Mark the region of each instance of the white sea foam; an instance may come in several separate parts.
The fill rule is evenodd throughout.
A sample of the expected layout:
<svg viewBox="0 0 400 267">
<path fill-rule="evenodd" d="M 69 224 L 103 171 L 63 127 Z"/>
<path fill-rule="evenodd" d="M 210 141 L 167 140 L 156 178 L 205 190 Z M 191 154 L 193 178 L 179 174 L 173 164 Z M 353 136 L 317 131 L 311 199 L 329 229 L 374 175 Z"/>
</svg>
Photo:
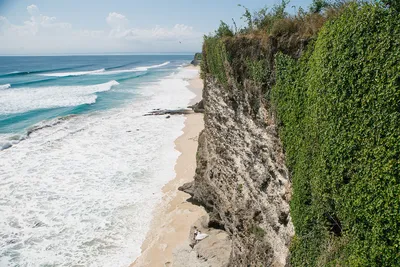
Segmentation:
<svg viewBox="0 0 400 267">
<path fill-rule="evenodd" d="M 147 66 L 143 67 L 139 67 L 135 68 L 136 70 L 141 71 L 147 71 L 149 69 L 157 68 L 165 66 L 169 64 L 170 63 L 169 61 L 158 65 Z"/>
<path fill-rule="evenodd" d="M 185 80 L 187 80 L 192 79 L 198 75 L 199 73 L 198 69 L 192 68 L 182 68 L 178 70 L 180 71 L 176 73 L 175 72 L 174 77 L 179 78 Z"/>
<path fill-rule="evenodd" d="M 103 72 L 95 73 L 95 75 L 110 75 L 123 73 L 138 72 L 144 72 L 149 70 L 150 69 L 159 68 L 167 65 L 171 63 L 169 61 L 161 64 L 149 66 L 136 67 L 136 68 L 121 70 L 117 70 L 107 71 Z"/>
<path fill-rule="evenodd" d="M 72 72 L 54 73 L 48 73 L 40 74 L 41 76 L 62 77 L 74 76 L 91 75 L 111 75 L 123 73 L 138 72 L 142 72 L 147 71 L 150 69 L 159 68 L 167 65 L 171 63 L 169 61 L 161 64 L 155 65 L 138 67 L 130 69 L 105 71 L 107 70 L 103 69 L 102 69 L 91 71 Z"/>
<path fill-rule="evenodd" d="M 101 73 L 105 71 L 105 69 L 101 69 L 97 70 L 89 71 L 71 72 L 53 73 L 46 73 L 40 74 L 41 76 L 58 77 L 78 76 L 93 74 L 96 74 Z"/>
<path fill-rule="evenodd" d="M 152 210 L 161 197 L 161 187 L 174 177 L 174 164 L 179 154 L 174 148 L 174 141 L 181 133 L 184 121 L 184 116 L 173 116 L 168 120 L 163 116 L 141 116 L 152 108 L 171 108 L 184 107 L 194 95 L 184 87 L 188 84 L 178 74 L 156 82 L 148 84 L 138 89 L 138 96 L 134 102 L 124 107 L 102 112 L 72 117 L 50 127 L 45 127 L 32 133 L 29 138 L 10 148 L 0 152 L 0 266 L 129 266 L 140 253 L 140 248 L 150 223 Z"/>
<path fill-rule="evenodd" d="M 9 84 L 3 84 L 5 85 L 0 85 L 0 90 L 5 89 L 7 89 L 11 87 L 11 85 Z"/>
<path fill-rule="evenodd" d="M 0 90 L 0 114 L 8 114 L 25 112 L 31 110 L 49 108 L 75 106 L 85 104 L 90 104 L 95 103 L 97 97 L 96 93 L 110 90 L 112 86 L 119 85 L 117 81 L 113 80 L 106 83 L 94 85 L 82 86 L 58 86 L 29 88 L 18 88 L 11 90 Z"/>
</svg>

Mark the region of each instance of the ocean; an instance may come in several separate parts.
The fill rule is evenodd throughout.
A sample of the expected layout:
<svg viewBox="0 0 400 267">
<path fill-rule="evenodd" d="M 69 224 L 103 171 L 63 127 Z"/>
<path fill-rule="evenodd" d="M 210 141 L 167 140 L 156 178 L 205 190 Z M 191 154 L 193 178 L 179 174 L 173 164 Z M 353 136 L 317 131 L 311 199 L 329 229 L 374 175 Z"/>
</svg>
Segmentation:
<svg viewBox="0 0 400 267">
<path fill-rule="evenodd" d="M 103 55 L 105 56 L 0 57 L 0 266 L 129 266 L 141 252 L 140 248 L 150 224 L 153 209 L 162 196 L 161 187 L 175 177 L 174 166 L 179 153 L 174 149 L 174 141 L 182 133 L 185 117 L 178 115 L 168 119 L 164 116 L 142 116 L 154 109 L 186 107 L 194 95 L 187 87 L 187 79 L 197 76 L 197 71 L 182 68 L 192 60 L 193 55 Z"/>
</svg>

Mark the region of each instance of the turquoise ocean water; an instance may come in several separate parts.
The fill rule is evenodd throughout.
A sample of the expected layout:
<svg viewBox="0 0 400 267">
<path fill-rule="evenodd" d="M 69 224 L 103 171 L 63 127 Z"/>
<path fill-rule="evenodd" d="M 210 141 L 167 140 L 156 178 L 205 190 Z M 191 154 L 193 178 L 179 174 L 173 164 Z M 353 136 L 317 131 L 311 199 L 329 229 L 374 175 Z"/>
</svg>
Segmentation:
<svg viewBox="0 0 400 267">
<path fill-rule="evenodd" d="M 6 57 L 0 57 L 0 266 L 128 266 L 140 253 L 140 248 L 150 223 L 152 210 L 160 200 L 162 186 L 174 177 L 174 165 L 179 154 L 174 147 L 174 141 L 182 132 L 184 116 L 172 116 L 169 120 L 162 116 L 142 116 L 147 112 L 157 108 L 175 108 L 186 107 L 193 95 L 187 88 L 187 80 L 197 74 L 197 70 L 189 70 L 181 68 L 192 59 L 192 55 L 122 55 L 118 56 Z"/>
<path fill-rule="evenodd" d="M 177 67 L 189 62 L 192 56 L 144 55 L 122 55 L 120 56 L 62 56 L 46 57 L 0 57 L 0 134 L 19 133 L 30 126 L 43 120 L 71 114 L 80 114 L 115 107 L 132 100 L 135 96 L 135 90 L 138 85 L 149 82 L 173 72 Z"/>
</svg>

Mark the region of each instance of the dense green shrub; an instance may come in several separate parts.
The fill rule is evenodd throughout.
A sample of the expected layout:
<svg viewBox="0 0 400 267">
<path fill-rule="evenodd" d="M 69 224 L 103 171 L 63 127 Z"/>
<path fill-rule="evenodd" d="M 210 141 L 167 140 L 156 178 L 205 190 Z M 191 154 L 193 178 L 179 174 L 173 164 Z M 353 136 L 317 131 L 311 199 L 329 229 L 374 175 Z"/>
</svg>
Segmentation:
<svg viewBox="0 0 400 267">
<path fill-rule="evenodd" d="M 203 58 L 201 66 L 202 75 L 203 79 L 206 73 L 210 74 L 217 78 L 220 83 L 225 86 L 227 85 L 227 77 L 225 68 L 225 64 L 227 56 L 225 47 L 224 43 L 222 39 L 214 36 L 209 37 L 205 35 L 203 46 Z"/>
<path fill-rule="evenodd" d="M 270 65 L 272 61 L 267 53 L 266 49 L 263 48 L 259 39 L 245 38 L 220 38 L 216 36 L 205 36 L 203 44 L 203 58 L 202 73 L 208 73 L 217 78 L 220 83 L 225 86 L 232 85 L 228 83 L 227 75 L 233 76 L 230 82 L 235 84 L 237 86 L 244 88 L 245 81 L 252 81 L 257 88 L 270 88 L 269 84 L 271 73 L 271 67 Z M 232 71 L 228 75 L 228 71 Z"/>
<path fill-rule="evenodd" d="M 226 24 L 213 36 L 205 37 L 203 48 L 202 73 L 214 76 L 223 86 L 228 86 L 228 80 L 241 88 L 249 80 L 267 96 L 276 78 L 272 93 L 272 102 L 276 109 L 280 132 L 293 182 L 293 197 L 291 203 L 291 213 L 296 232 L 291 248 L 291 265 L 296 266 L 397 266 L 400 260 L 400 85 L 400 17 L 396 1 L 382 1 L 381 4 L 350 4 L 342 3 L 326 8 L 326 12 L 321 15 L 319 5 L 310 13 L 301 13 L 294 17 L 284 16 L 278 19 L 264 9 L 253 17 L 246 8 L 248 23 L 257 28 L 265 24 L 273 38 L 252 34 L 232 36 L 223 32 L 229 28 Z M 255 114 L 260 103 L 265 103 L 254 98 L 260 97 L 255 89 L 251 94 Z M 280 51 L 287 54 L 278 53 L 273 64 L 274 53 Z M 305 53 L 302 45 L 308 45 Z M 272 25 L 268 18 L 274 18 Z"/>
<path fill-rule="evenodd" d="M 291 204 L 291 212 L 297 237 L 293 240 L 291 262 L 293 266 L 398 266 L 400 259 L 400 72 L 400 16 L 395 9 L 371 4 L 351 4 L 340 17 L 325 24 L 320 33 L 316 42 L 308 47 L 308 51 L 298 61 L 279 53 L 276 59 L 276 84 L 272 92 L 281 126 L 280 133 L 286 152 L 288 165 L 292 172 L 293 186 L 293 198 Z"/>
<path fill-rule="evenodd" d="M 264 85 L 264 84 L 269 77 L 268 67 L 268 63 L 264 60 L 253 60 L 249 59 L 246 63 L 249 74 L 249 78 L 257 84 L 255 85 L 260 85 L 260 86 Z"/>
</svg>

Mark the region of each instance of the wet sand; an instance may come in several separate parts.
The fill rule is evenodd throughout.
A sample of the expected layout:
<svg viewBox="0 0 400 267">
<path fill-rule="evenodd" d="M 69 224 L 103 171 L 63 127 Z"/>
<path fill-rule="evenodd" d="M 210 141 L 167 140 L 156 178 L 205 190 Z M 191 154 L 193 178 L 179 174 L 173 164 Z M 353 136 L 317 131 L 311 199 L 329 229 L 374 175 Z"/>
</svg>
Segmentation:
<svg viewBox="0 0 400 267">
<path fill-rule="evenodd" d="M 176 248 L 185 243 L 188 239 L 191 226 L 201 217 L 206 214 L 205 210 L 201 207 L 192 204 L 186 201 L 191 196 L 178 190 L 178 187 L 188 182 L 193 181 L 196 167 L 196 156 L 199 134 L 204 127 L 203 114 L 194 113 L 186 115 L 185 125 L 183 130 L 183 134 L 175 141 L 175 147 L 181 154 L 178 158 L 175 167 L 176 177 L 163 187 L 163 197 L 161 202 L 154 212 L 154 216 L 148 233 L 144 242 L 141 247 L 142 253 L 130 267 L 155 266 L 172 266 L 173 253 Z M 197 95 L 191 102 L 190 105 L 194 104 L 200 101 L 202 97 L 203 82 L 199 76 L 190 80 L 188 88 Z M 189 66 L 188 68 L 199 68 L 197 67 Z"/>
</svg>

